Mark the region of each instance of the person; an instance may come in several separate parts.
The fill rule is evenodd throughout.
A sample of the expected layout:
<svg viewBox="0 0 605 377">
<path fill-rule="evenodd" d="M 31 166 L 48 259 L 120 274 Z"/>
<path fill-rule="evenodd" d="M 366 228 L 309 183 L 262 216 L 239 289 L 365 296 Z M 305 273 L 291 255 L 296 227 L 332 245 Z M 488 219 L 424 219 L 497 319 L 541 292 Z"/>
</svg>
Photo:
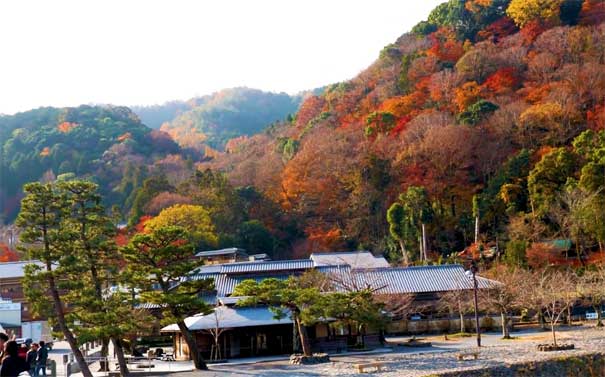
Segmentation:
<svg viewBox="0 0 605 377">
<path fill-rule="evenodd" d="M 4 356 L 5 343 L 9 341 L 9 338 L 7 334 L 3 332 L 0 332 L 0 363 Z"/>
<path fill-rule="evenodd" d="M 2 365 L 0 367 L 0 376 L 2 377 L 6 376 L 11 377 L 19 376 L 18 375 L 23 372 L 27 372 L 29 369 L 26 361 L 18 356 L 19 346 L 15 340 L 10 340 L 5 343 L 4 354 L 5 355 L 2 361 Z"/>
<path fill-rule="evenodd" d="M 36 376 L 36 364 L 38 352 L 38 345 L 37 343 L 33 343 L 30 349 L 27 353 L 26 358 L 26 363 L 28 364 L 29 368 L 29 372 L 31 376 Z"/>
<path fill-rule="evenodd" d="M 48 351 L 47 349 L 44 341 L 40 341 L 39 344 L 39 348 L 37 354 L 36 364 L 35 375 L 40 375 L 40 371 L 41 371 L 43 376 L 46 376 L 46 365 L 48 357 Z"/>
</svg>

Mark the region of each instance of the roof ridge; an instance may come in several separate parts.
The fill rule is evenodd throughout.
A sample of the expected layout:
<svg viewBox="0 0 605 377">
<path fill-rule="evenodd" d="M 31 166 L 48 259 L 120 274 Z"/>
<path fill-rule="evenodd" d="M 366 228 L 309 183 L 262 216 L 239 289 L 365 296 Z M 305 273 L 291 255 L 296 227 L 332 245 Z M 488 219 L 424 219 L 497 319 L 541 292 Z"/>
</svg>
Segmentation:
<svg viewBox="0 0 605 377">
<path fill-rule="evenodd" d="M 322 251 L 312 252 L 311 255 L 326 255 L 330 254 L 332 255 L 343 254 L 350 253 L 348 254 L 359 253 L 369 253 L 373 255 L 373 254 L 371 251 L 367 250 L 359 250 L 355 251 L 338 251 L 320 252 Z"/>
<path fill-rule="evenodd" d="M 33 263 L 40 262 L 39 260 L 35 259 L 31 259 L 29 260 L 9 261 L 5 262 L 0 262 L 0 266 L 10 264 L 28 263 Z"/>
<path fill-rule="evenodd" d="M 422 266 L 392 267 L 385 267 L 365 268 L 367 269 L 361 268 L 356 269 L 361 271 L 366 270 L 400 270 L 423 269 L 428 269 L 445 268 L 443 267 L 450 268 L 455 268 L 459 267 L 464 268 L 461 264 L 444 264 L 440 265 L 430 265 Z"/>
</svg>

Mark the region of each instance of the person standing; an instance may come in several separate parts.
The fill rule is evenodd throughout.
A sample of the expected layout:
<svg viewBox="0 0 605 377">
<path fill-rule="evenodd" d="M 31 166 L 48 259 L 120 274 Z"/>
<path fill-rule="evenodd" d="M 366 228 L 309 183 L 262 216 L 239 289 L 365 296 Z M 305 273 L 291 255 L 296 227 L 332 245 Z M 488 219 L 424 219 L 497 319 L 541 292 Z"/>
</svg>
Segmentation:
<svg viewBox="0 0 605 377">
<path fill-rule="evenodd" d="M 0 369 L 0 377 L 13 377 L 17 376 L 21 373 L 29 370 L 28 366 L 25 360 L 18 356 L 19 345 L 13 339 L 5 343 L 5 348 L 4 355 Z"/>
<path fill-rule="evenodd" d="M 48 351 L 47 349 L 44 341 L 40 341 L 39 344 L 39 348 L 37 354 L 36 365 L 36 369 L 35 371 L 36 375 L 40 375 L 40 370 L 42 373 L 41 375 L 46 376 L 46 365 L 48 357 Z"/>
<path fill-rule="evenodd" d="M 29 368 L 29 372 L 31 376 L 37 376 L 36 364 L 37 360 L 38 352 L 38 347 L 39 347 L 37 343 L 33 343 L 31 346 L 30 350 L 27 352 L 26 357 L 26 363 L 28 364 Z"/>
<path fill-rule="evenodd" d="M 0 363 L 1 363 L 4 356 L 5 343 L 8 342 L 9 338 L 7 334 L 3 332 L 0 332 Z"/>
</svg>

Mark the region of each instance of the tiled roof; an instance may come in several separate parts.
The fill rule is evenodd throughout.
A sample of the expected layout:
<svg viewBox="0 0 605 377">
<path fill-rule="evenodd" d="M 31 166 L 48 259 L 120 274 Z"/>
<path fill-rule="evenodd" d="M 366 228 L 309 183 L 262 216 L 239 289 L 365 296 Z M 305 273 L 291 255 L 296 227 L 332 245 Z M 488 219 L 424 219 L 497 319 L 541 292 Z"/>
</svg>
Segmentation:
<svg viewBox="0 0 605 377">
<path fill-rule="evenodd" d="M 264 261 L 222 264 L 221 273 L 228 274 L 251 273 L 262 272 L 279 271 L 302 270 L 312 268 L 314 265 L 313 261 L 308 259 L 301 259 L 297 260 L 266 261 Z"/>
<path fill-rule="evenodd" d="M 16 278 L 20 278 L 24 277 L 24 267 L 29 264 L 36 264 L 42 267 L 45 267 L 40 261 L 34 260 L 26 261 L 8 262 L 0 263 L 0 279 Z"/>
<path fill-rule="evenodd" d="M 473 288 L 472 279 L 466 275 L 464 268 L 460 265 L 437 265 L 435 266 L 424 266 L 401 268 L 384 268 L 353 271 L 347 274 L 334 275 L 334 279 L 341 290 L 362 289 L 372 289 L 379 293 L 395 294 L 410 293 L 442 292 L 446 291 Z M 480 289 L 493 287 L 497 282 L 487 279 L 478 277 L 478 284 Z"/>
<path fill-rule="evenodd" d="M 244 308 L 220 306 L 214 309 L 217 312 L 204 315 L 198 315 L 186 318 L 185 323 L 188 328 L 192 331 L 214 329 L 217 325 L 217 318 L 219 328 L 232 328 L 288 324 L 292 323 L 290 316 L 286 315 L 280 319 L 276 319 L 274 313 L 267 307 L 242 307 Z M 172 324 L 161 329 L 161 332 L 179 332 L 177 324 Z"/>
<path fill-rule="evenodd" d="M 293 275 L 289 274 L 276 274 L 257 276 L 231 276 L 222 274 L 215 279 L 215 287 L 218 296 L 230 296 L 237 285 L 244 281 L 250 279 L 259 282 L 266 279 L 270 278 L 274 278 L 280 280 L 286 280 Z"/>
<path fill-rule="evenodd" d="M 316 266 L 329 265 L 336 265 L 343 264 L 351 266 L 352 269 L 369 268 L 379 268 L 390 267 L 389 263 L 382 257 L 377 257 L 368 251 L 356 251 L 354 252 L 324 252 L 311 254 L 310 258 Z"/>
<path fill-rule="evenodd" d="M 202 251 L 201 251 L 195 254 L 196 257 L 207 257 L 211 256 L 228 255 L 239 253 L 248 255 L 247 254 L 244 249 L 234 248 L 225 248 L 225 249 Z"/>
</svg>

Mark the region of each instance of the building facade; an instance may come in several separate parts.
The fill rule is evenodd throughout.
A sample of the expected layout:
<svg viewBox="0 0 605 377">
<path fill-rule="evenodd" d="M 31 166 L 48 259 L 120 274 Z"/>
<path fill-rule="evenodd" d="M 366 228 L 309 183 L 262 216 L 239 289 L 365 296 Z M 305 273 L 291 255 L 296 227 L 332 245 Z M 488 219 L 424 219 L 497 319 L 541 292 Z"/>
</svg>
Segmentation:
<svg viewBox="0 0 605 377">
<path fill-rule="evenodd" d="M 436 302 L 442 293 L 454 290 L 472 290 L 473 283 L 461 265 L 449 265 L 406 267 L 390 267 L 385 259 L 363 252 L 315 253 L 308 259 L 246 262 L 207 265 L 199 267 L 183 279 L 215 279 L 215 293 L 205 299 L 211 304 L 216 306 L 214 313 L 186 318 L 186 324 L 195 334 L 201 353 L 207 358 L 216 357 L 217 347 L 222 358 L 248 357 L 291 353 L 293 348 L 294 327 L 290 318 L 276 320 L 268 307 L 247 308 L 235 306 L 239 298 L 232 296 L 235 287 L 247 278 L 259 281 L 269 278 L 285 280 L 291 276 L 297 276 L 311 270 L 319 271 L 331 278 L 335 291 L 350 291 L 370 289 L 377 294 L 391 296 L 395 299 L 399 295 L 410 295 L 425 308 Z M 336 353 L 344 351 L 357 343 L 357 329 L 328 320 L 307 328 L 314 351 Z M 175 324 L 162 328 L 163 333 L 173 335 L 176 358 L 189 359 L 189 351 Z M 408 318 L 398 318 L 389 328 L 394 332 L 413 332 L 414 325 L 407 325 Z M 379 329 L 370 329 L 363 341 L 368 348 L 380 343 Z M 482 290 L 499 283 L 479 277 L 478 284 Z M 218 345 L 213 335 L 218 333 Z M 405 329 L 399 322 L 406 323 Z"/>
</svg>

